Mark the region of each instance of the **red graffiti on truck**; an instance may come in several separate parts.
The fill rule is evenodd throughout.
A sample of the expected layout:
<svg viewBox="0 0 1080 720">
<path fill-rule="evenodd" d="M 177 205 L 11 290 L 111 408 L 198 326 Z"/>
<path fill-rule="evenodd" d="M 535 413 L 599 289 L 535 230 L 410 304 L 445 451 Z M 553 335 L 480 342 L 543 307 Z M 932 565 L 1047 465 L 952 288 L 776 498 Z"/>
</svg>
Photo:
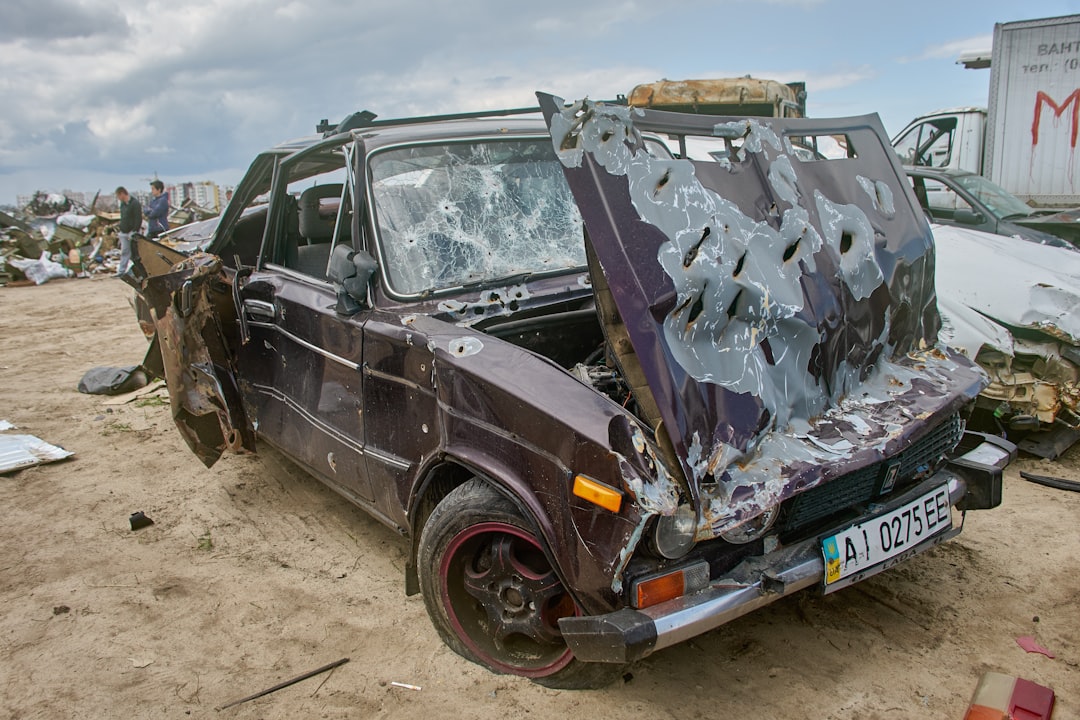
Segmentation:
<svg viewBox="0 0 1080 720">
<path fill-rule="evenodd" d="M 1071 125 L 1070 146 L 1075 149 L 1077 144 L 1080 115 L 1080 87 L 1071 93 L 1059 106 L 1051 97 L 1042 91 L 1038 91 L 1036 95 L 1032 131 L 1032 146 L 1037 145 L 1039 140 L 1039 129 L 1043 106 L 1044 104 L 1052 110 L 1055 118 L 1060 118 L 1066 109 L 1072 106 L 1071 118 Z"/>
</svg>

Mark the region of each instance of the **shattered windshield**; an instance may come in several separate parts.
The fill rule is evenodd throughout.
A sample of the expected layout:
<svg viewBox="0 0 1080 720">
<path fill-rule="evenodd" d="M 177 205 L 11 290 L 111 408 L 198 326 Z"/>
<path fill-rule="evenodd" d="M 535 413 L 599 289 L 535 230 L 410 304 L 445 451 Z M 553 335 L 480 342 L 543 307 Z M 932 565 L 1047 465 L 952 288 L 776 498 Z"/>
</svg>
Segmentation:
<svg viewBox="0 0 1080 720">
<path fill-rule="evenodd" d="M 1034 213 L 1031 207 L 1018 198 L 999 186 L 981 176 L 972 174 L 954 177 L 956 183 L 973 195 L 1000 219 L 1008 219 L 1016 217 L 1027 217 Z"/>
<path fill-rule="evenodd" d="M 427 291 L 490 282 L 523 274 L 560 272 L 586 265 L 581 218 L 549 141 L 530 139 L 526 140 L 488 140 L 392 148 L 373 155 L 369 161 L 375 213 L 385 274 L 392 292 L 410 296 Z"/>
</svg>

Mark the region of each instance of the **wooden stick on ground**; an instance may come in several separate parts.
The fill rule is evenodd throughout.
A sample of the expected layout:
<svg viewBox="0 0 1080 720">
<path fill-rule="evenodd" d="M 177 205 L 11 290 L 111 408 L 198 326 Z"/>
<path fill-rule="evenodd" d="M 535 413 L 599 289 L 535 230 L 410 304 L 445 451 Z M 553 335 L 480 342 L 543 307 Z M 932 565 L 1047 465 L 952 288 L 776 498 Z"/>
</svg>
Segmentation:
<svg viewBox="0 0 1080 720">
<path fill-rule="evenodd" d="M 344 658 L 285 681 L 259 692 L 237 700 L 228 703 L 215 708 L 217 712 L 272 693 L 289 686 L 322 673 L 331 670 L 349 662 L 349 658 Z"/>
</svg>

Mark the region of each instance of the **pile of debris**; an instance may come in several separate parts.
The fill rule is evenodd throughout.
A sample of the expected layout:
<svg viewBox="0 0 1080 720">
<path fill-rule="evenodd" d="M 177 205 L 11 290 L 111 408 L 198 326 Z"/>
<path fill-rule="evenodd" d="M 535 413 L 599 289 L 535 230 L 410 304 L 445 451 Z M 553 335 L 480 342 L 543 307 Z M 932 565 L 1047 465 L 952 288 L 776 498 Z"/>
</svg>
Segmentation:
<svg viewBox="0 0 1080 720">
<path fill-rule="evenodd" d="M 120 253 L 116 234 L 120 217 L 119 213 L 98 209 L 98 197 L 87 207 L 79 205 L 62 195 L 38 192 L 30 203 L 13 214 L 0 211 L 0 284 L 41 284 L 52 279 L 68 277 L 90 277 L 95 274 L 114 274 L 118 269 Z M 172 228 L 217 215 L 189 202 L 170 213 L 169 221 Z"/>
<path fill-rule="evenodd" d="M 189 224 L 194 222 L 198 222 L 216 217 L 218 213 L 217 211 L 205 208 L 197 204 L 192 199 L 187 199 L 178 207 L 172 208 L 168 217 L 169 224 L 170 228 L 174 228 Z"/>
<path fill-rule="evenodd" d="M 41 218 L 31 215 L 26 220 L 0 211 L 0 284 L 25 280 L 40 284 L 59 277 L 86 277 L 95 272 L 116 272 L 119 256 L 115 229 L 119 219 L 118 213 L 82 214 L 68 211 L 53 218 Z"/>
</svg>

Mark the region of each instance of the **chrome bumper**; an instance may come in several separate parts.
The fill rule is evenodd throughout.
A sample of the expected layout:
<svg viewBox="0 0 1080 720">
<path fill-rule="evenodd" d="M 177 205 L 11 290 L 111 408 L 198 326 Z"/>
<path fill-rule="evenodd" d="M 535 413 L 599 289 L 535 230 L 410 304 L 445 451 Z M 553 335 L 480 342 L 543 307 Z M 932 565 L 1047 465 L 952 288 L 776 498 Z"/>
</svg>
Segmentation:
<svg viewBox="0 0 1080 720">
<path fill-rule="evenodd" d="M 626 663 L 642 658 L 658 650 L 671 646 L 718 627 L 756 609 L 811 586 L 823 584 L 824 564 L 820 540 L 815 537 L 765 555 L 748 558 L 699 592 L 643 609 L 624 608 L 605 615 L 562 618 L 559 623 L 564 638 L 577 659 L 588 662 Z M 948 483 L 951 504 L 956 507 L 968 493 L 967 482 L 956 472 L 946 467 L 887 505 L 887 509 L 898 506 L 943 483 Z M 930 538 L 887 563 L 877 566 L 851 578 L 851 583 L 864 579 L 956 536 L 962 529 L 960 525 Z"/>
</svg>

